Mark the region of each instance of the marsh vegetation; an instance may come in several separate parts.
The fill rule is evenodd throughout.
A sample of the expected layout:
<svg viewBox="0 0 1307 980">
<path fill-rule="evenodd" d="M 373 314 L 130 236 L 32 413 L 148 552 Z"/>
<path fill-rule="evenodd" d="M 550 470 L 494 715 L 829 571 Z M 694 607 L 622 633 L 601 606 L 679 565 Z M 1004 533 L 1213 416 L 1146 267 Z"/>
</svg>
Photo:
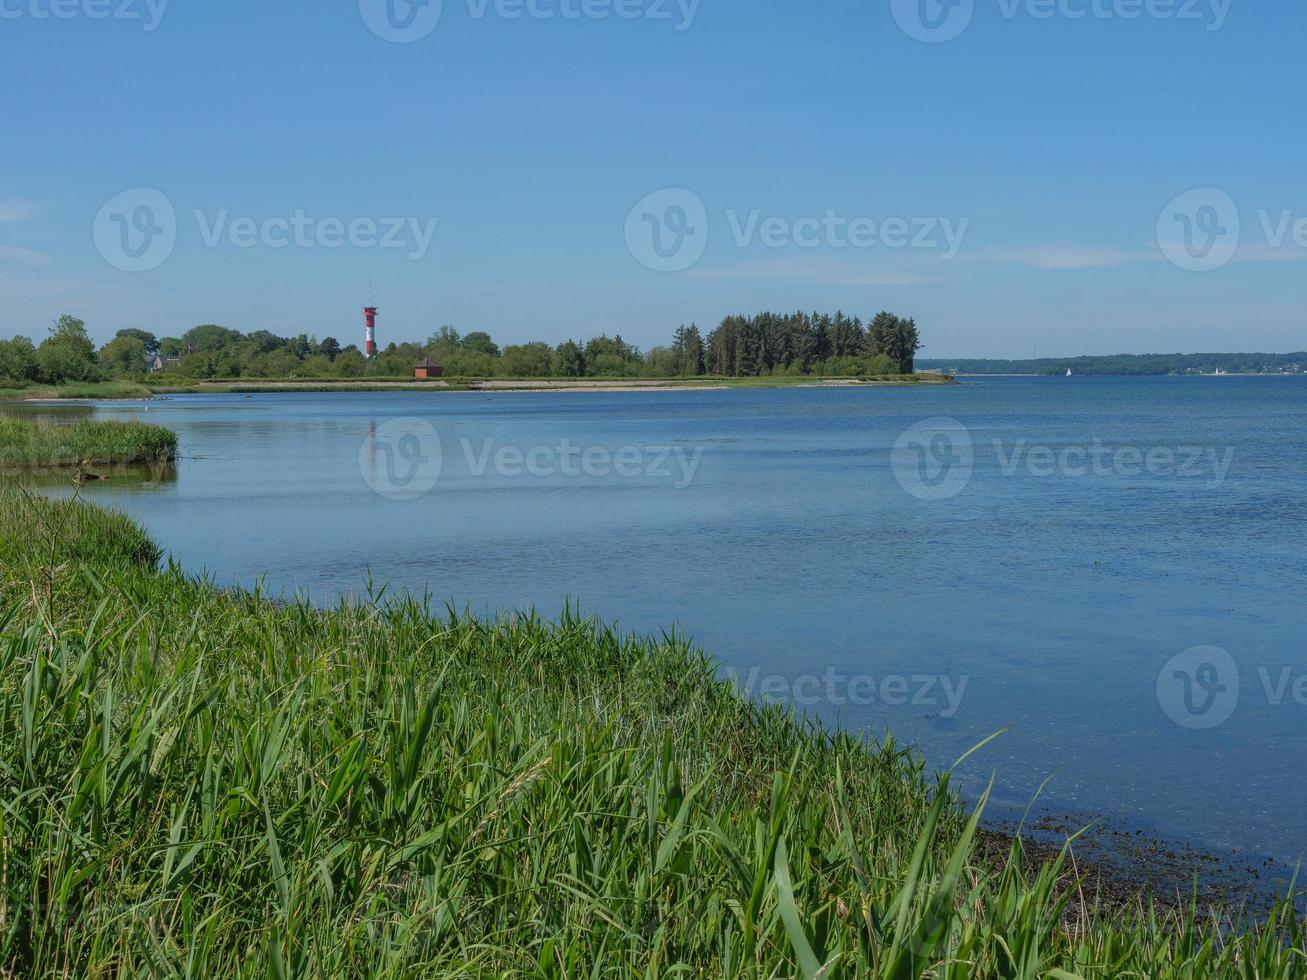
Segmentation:
<svg viewBox="0 0 1307 980">
<path fill-rule="evenodd" d="M 677 636 L 632 638 L 572 612 L 551 623 L 529 613 L 487 621 L 451 610 L 433 615 L 424 597 L 380 595 L 327 610 L 219 588 L 158 564 L 159 552 L 131 521 L 73 500 L 51 501 L 12 489 L 0 493 L 0 968 L 16 975 L 526 976 L 921 977 L 1301 977 L 1304 936 L 1287 907 L 1258 923 L 1241 923 L 1216 909 L 1168 911 L 1144 903 L 1102 911 L 1066 881 L 1070 865 L 1024 866 L 1017 845 L 1004 861 L 981 859 L 974 848 L 979 809 L 968 811 L 907 747 L 826 730 L 716 682 L 716 665 Z"/>
</svg>

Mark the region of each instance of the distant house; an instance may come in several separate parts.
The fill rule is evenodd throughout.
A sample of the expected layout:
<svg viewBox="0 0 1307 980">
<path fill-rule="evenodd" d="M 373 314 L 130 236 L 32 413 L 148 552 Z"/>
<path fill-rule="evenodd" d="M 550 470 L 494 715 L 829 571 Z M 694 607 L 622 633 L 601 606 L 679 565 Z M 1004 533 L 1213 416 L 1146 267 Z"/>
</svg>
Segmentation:
<svg viewBox="0 0 1307 980">
<path fill-rule="evenodd" d="M 443 376 L 443 366 L 427 357 L 426 359 L 415 364 L 414 373 L 415 380 L 429 380 L 438 379 Z"/>
<path fill-rule="evenodd" d="M 180 366 L 182 359 L 178 356 L 164 356 L 157 354 L 152 357 L 147 357 L 147 368 L 151 373 L 155 373 Z"/>
</svg>

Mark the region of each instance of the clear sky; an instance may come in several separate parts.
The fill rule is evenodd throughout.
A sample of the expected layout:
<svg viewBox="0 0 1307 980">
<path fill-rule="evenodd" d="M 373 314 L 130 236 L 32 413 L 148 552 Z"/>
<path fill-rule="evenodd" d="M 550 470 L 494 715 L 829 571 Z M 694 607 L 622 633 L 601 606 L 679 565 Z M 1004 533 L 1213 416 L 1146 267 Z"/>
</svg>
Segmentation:
<svg viewBox="0 0 1307 980">
<path fill-rule="evenodd" d="M 1307 348 L 1307 87 L 1301 78 L 1307 6 L 1297 0 L 950 0 L 830 0 L 809 4 L 763 0 L 392 0 L 0 0 L 0 334 L 40 337 L 57 314 L 76 313 L 101 342 L 126 325 L 173 336 L 200 322 L 361 342 L 361 309 L 375 283 L 382 341 L 423 339 L 445 322 L 508 342 L 617 333 L 643 347 L 666 342 L 681 321 L 712 327 L 729 312 L 838 308 L 867 317 L 882 307 L 917 318 L 931 357 Z"/>
</svg>

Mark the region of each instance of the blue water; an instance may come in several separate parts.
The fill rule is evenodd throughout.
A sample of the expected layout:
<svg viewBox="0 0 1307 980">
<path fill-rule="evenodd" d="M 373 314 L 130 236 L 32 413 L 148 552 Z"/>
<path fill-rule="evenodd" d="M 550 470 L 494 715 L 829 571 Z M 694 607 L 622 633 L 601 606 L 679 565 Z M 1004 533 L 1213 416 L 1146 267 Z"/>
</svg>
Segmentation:
<svg viewBox="0 0 1307 980">
<path fill-rule="evenodd" d="M 610 393 L 478 394 L 389 393 L 186 396 L 148 404 L 95 406 L 97 416 L 144 417 L 177 430 L 183 454 L 175 473 L 149 483 L 128 475 L 89 491 L 138 517 L 184 566 L 226 582 L 302 591 L 322 601 L 363 592 L 368 578 L 482 611 L 535 607 L 554 614 L 569 600 L 635 631 L 683 628 L 755 694 L 792 700 L 834 722 L 919 743 L 933 765 L 946 766 L 991 734 L 1006 729 L 959 770 L 969 793 L 996 779 L 995 812 L 1020 811 L 1045 786 L 1036 809 L 1101 815 L 1165 837 L 1295 861 L 1307 848 L 1307 704 L 1307 607 L 1307 378 L 977 379 L 957 387 Z M 492 456 L 505 448 L 537 452 L 534 473 Z M 925 419 L 924 450 L 894 444 Z M 1092 450 L 1103 451 L 1097 471 L 1072 450 Z"/>
</svg>

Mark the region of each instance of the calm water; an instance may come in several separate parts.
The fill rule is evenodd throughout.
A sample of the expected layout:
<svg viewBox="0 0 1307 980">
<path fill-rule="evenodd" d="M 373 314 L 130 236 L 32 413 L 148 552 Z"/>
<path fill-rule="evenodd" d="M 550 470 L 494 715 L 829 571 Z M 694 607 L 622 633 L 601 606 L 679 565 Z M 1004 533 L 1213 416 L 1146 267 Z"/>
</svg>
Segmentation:
<svg viewBox="0 0 1307 980">
<path fill-rule="evenodd" d="M 567 599 L 635 631 L 682 627 L 757 693 L 791 698 L 832 720 L 916 741 L 942 767 L 994 732 L 1008 729 L 963 767 L 971 791 L 996 774 L 998 804 L 1021 809 L 1047 778 L 1040 804 L 1054 811 L 1098 813 L 1165 837 L 1295 860 L 1307 850 L 1307 705 L 1307 603 L 1307 379 L 984 379 L 954 388 L 464 395 L 388 394 L 189 396 L 143 405 L 95 405 L 97 417 L 147 417 L 179 432 L 184 459 L 158 482 L 129 476 L 89 491 L 138 517 L 184 566 L 222 581 L 309 593 L 320 601 L 365 590 L 368 577 L 482 611 L 534 606 L 553 615 Z"/>
</svg>

